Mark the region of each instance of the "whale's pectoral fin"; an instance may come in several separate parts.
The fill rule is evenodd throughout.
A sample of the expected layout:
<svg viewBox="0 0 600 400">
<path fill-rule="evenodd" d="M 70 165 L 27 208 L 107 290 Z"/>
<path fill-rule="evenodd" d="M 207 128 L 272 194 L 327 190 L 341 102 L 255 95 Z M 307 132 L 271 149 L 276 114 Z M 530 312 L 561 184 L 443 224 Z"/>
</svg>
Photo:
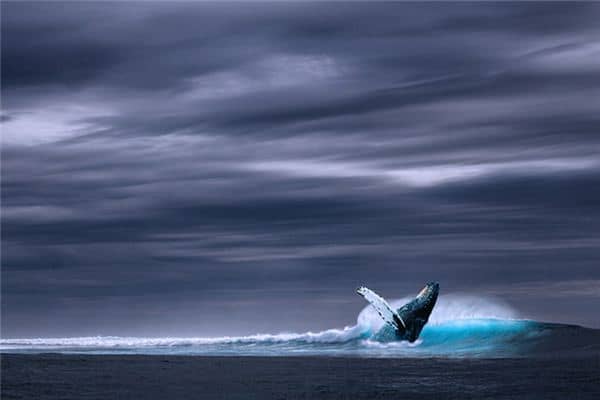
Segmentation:
<svg viewBox="0 0 600 400">
<path fill-rule="evenodd" d="M 375 309 L 377 312 L 387 324 L 391 326 L 398 331 L 404 331 L 406 327 L 404 322 L 398 313 L 388 304 L 386 300 L 371 290 L 363 286 L 357 289 L 357 293 L 364 297 Z"/>
</svg>

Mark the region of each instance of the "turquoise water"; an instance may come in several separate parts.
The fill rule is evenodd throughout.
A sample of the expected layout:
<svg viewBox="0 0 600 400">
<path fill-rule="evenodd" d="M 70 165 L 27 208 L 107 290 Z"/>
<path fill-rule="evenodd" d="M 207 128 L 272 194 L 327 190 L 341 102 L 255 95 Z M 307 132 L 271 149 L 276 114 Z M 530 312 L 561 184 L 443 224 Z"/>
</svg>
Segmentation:
<svg viewBox="0 0 600 400">
<path fill-rule="evenodd" d="M 2 351 L 21 352 L 105 353 L 161 354 L 249 355 L 353 355 L 376 356 L 413 356 L 492 355 L 502 348 L 504 353 L 513 345 L 543 334 L 548 329 L 545 325 L 529 321 L 481 319 L 471 319 L 426 326 L 419 339 L 414 343 L 395 340 L 393 329 L 385 326 L 373 332 L 370 328 L 358 325 L 339 330 L 335 329 L 319 332 L 269 334 L 238 337 L 193 338 L 159 338 L 103 337 L 21 339 L 2 339 L 1 345 Z"/>
<path fill-rule="evenodd" d="M 600 331 L 567 325 L 551 324 L 515 318 L 511 310 L 499 305 L 478 299 L 448 296 L 440 301 L 430 320 L 415 343 L 396 340 L 393 329 L 383 324 L 371 307 L 367 307 L 359 314 L 356 324 L 342 329 L 331 329 L 318 332 L 263 334 L 244 336 L 201 337 L 175 338 L 97 336 L 93 337 L 6 339 L 0 339 L 0 351 L 15 353 L 38 353 L 47 352 L 101 354 L 168 354 L 172 355 L 279 356 L 310 355 L 376 357 L 503 357 L 526 356 L 542 349 L 598 349 L 600 342 Z M 401 304 L 404 299 L 392 303 Z"/>
</svg>

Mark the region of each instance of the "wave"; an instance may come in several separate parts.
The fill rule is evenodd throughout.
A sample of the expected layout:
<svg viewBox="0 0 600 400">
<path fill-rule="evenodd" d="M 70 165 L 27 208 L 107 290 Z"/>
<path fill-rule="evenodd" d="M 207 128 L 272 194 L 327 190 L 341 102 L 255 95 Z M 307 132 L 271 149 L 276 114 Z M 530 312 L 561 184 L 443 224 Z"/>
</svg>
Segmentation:
<svg viewBox="0 0 600 400">
<path fill-rule="evenodd" d="M 239 336 L 176 338 L 178 337 L 150 338 L 105 336 L 60 338 L 0 339 L 0 352 L 41 352 L 123 354 L 255 355 L 329 355 L 383 357 L 501 357 L 525 356 L 553 349 L 564 351 L 599 351 L 600 331 L 568 325 L 552 324 L 519 319 L 517 314 L 507 306 L 496 301 L 466 296 L 446 295 L 440 299 L 420 337 L 415 343 L 397 341 L 393 330 L 383 323 L 370 305 L 359 313 L 356 324 L 342 329 L 331 329 L 318 332 L 263 334 Z M 395 307 L 402 305 L 408 299 L 400 299 L 389 302 Z"/>
<path fill-rule="evenodd" d="M 309 344 L 314 343 L 341 343 L 352 340 L 360 336 L 360 327 L 356 325 L 342 329 L 334 329 L 318 332 L 267 334 L 259 334 L 235 337 L 226 336 L 209 338 L 205 337 L 191 337 L 181 338 L 175 337 L 153 338 L 106 336 L 82 337 L 56 338 L 0 339 L 1 347 L 12 346 L 39 346 L 58 347 L 62 346 L 71 347 L 92 347 L 96 346 L 109 347 L 158 347 L 208 345 L 272 343 L 272 344 L 296 342 Z"/>
</svg>

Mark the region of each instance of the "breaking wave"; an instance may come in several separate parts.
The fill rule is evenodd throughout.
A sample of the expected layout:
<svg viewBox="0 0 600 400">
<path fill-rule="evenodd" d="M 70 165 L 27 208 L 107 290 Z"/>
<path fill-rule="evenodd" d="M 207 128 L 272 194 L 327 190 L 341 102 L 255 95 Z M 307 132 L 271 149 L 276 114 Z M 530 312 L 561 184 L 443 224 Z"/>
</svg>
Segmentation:
<svg viewBox="0 0 600 400">
<path fill-rule="evenodd" d="M 384 324 L 371 306 L 365 307 L 358 315 L 356 324 L 342 329 L 331 329 L 317 332 L 266 334 L 239 336 L 177 338 L 173 337 L 151 338 L 100 336 L 92 337 L 16 339 L 0 339 L 0 351 L 5 352 L 37 353 L 44 352 L 108 354 L 146 354 L 286 356 L 293 355 L 324 355 L 386 357 L 500 357 L 526 356 L 547 351 L 600 351 L 600 331 L 569 325 L 551 324 L 519 319 L 517 314 L 507 306 L 496 301 L 468 296 L 447 295 L 440 297 L 430 319 L 415 344 L 396 340 L 393 330 Z M 410 299 L 399 299 L 390 302 L 393 307 L 399 307 Z"/>
</svg>

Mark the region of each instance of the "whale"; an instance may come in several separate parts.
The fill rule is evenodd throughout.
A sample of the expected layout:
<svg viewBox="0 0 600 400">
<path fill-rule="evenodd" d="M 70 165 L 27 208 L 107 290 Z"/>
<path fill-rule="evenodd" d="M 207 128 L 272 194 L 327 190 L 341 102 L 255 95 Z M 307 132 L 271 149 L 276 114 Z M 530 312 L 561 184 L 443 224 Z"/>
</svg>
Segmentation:
<svg viewBox="0 0 600 400">
<path fill-rule="evenodd" d="M 409 342 L 413 342 L 417 340 L 421 332 L 428 321 L 430 315 L 436 303 L 439 293 L 439 283 L 435 282 L 428 282 L 414 299 L 395 310 L 390 305 L 384 298 L 365 286 L 358 287 L 356 292 L 371 304 L 384 321 L 387 324 L 394 328 L 396 336 L 399 340 L 405 340 Z"/>
</svg>

